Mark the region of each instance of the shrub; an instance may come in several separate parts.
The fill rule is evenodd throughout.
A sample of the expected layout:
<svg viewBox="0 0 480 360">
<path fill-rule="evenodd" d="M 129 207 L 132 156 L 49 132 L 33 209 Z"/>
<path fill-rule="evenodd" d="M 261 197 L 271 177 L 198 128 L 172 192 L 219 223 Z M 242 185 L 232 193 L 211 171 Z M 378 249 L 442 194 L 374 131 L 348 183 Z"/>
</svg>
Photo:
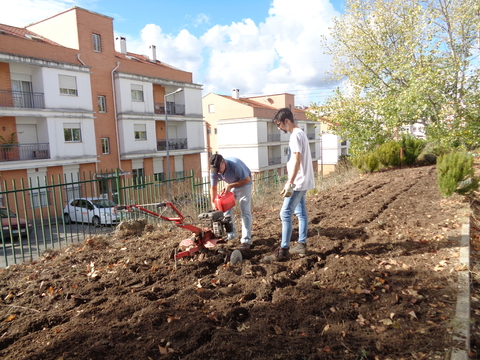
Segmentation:
<svg viewBox="0 0 480 360">
<path fill-rule="evenodd" d="M 380 160 L 376 152 L 370 152 L 368 153 L 360 154 L 355 156 L 352 160 L 352 164 L 356 167 L 361 171 L 365 173 L 371 173 L 377 171 L 380 167 Z"/>
<path fill-rule="evenodd" d="M 469 195 L 474 191 L 478 189 L 479 183 L 479 179 L 474 176 L 473 161 L 473 156 L 464 151 L 454 151 L 441 156 L 437 160 L 437 181 L 441 194 L 446 197 L 450 196 L 455 192 L 462 195 Z"/>
<path fill-rule="evenodd" d="M 401 148 L 399 143 L 394 141 L 389 141 L 380 145 L 375 151 L 376 152 L 380 162 L 384 167 L 395 167 L 401 165 L 401 158 L 400 156 L 401 152 Z"/>
<path fill-rule="evenodd" d="M 403 135 L 401 140 L 400 145 L 403 150 L 403 157 L 402 162 L 407 165 L 412 165 L 416 163 L 417 159 L 423 150 L 426 146 L 426 142 L 425 140 L 413 137 L 414 136 Z"/>
</svg>

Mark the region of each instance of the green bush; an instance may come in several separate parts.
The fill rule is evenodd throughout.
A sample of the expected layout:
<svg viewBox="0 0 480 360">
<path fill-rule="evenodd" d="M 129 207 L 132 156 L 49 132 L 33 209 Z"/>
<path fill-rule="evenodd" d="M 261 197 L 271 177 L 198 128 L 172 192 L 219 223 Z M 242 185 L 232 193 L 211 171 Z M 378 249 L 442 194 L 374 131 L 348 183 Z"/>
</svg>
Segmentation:
<svg viewBox="0 0 480 360">
<path fill-rule="evenodd" d="M 380 161 L 378 155 L 374 152 L 368 152 L 370 153 L 359 154 L 352 158 L 352 164 L 364 173 L 371 173 L 377 171 L 380 167 Z"/>
<path fill-rule="evenodd" d="M 426 141 L 422 139 L 416 138 L 412 136 L 407 135 L 403 135 L 400 141 L 400 145 L 403 150 L 403 156 L 402 163 L 407 165 L 411 165 L 415 164 L 419 156 L 422 152 L 426 145 Z"/>
<path fill-rule="evenodd" d="M 479 179 L 474 176 L 473 161 L 473 156 L 465 151 L 454 151 L 438 157 L 437 162 L 437 181 L 440 191 L 444 197 L 449 197 L 455 192 L 462 195 L 468 195 L 479 188 Z"/>
<path fill-rule="evenodd" d="M 401 165 L 401 158 L 400 156 L 401 152 L 401 148 L 399 143 L 394 141 L 389 141 L 380 145 L 374 152 L 376 152 L 379 160 L 381 164 L 385 167 L 395 167 Z"/>
</svg>

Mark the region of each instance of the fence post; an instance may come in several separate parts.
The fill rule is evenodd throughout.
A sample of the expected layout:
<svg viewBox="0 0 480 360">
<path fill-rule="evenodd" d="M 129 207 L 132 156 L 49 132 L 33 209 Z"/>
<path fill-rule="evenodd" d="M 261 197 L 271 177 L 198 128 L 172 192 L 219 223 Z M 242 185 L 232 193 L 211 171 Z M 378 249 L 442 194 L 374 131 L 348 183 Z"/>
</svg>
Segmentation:
<svg viewBox="0 0 480 360">
<path fill-rule="evenodd" d="M 116 186 L 118 194 L 118 203 L 120 204 L 124 204 L 123 200 L 123 192 L 121 191 L 120 182 L 120 175 L 119 168 L 116 168 L 115 173 L 115 178 Z"/>
</svg>

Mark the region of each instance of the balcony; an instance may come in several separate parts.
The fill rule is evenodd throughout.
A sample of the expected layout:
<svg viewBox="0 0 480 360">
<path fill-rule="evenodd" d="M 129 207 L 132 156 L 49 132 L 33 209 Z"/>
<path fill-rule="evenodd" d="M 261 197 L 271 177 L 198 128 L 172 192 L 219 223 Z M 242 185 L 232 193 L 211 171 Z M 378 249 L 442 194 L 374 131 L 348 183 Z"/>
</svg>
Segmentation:
<svg viewBox="0 0 480 360">
<path fill-rule="evenodd" d="M 268 134 L 267 137 L 268 142 L 276 142 L 280 141 L 281 135 L 280 133 L 276 134 Z"/>
<path fill-rule="evenodd" d="M 172 102 L 167 102 L 167 115 L 185 115 L 185 105 L 181 104 L 177 104 Z M 159 103 L 155 102 L 154 105 L 154 113 L 157 114 L 165 114 L 165 103 Z"/>
<path fill-rule="evenodd" d="M 169 139 L 168 143 L 169 145 L 169 150 L 171 150 L 188 149 L 188 145 L 187 138 L 176 138 L 172 139 Z M 166 149 L 166 139 L 158 139 L 157 142 L 157 151 L 165 151 Z"/>
<path fill-rule="evenodd" d="M 281 157 L 272 157 L 268 159 L 269 166 L 274 165 L 281 164 Z"/>
<path fill-rule="evenodd" d="M 0 144 L 0 162 L 13 161 L 33 160 L 40 159 L 50 159 L 49 147 L 49 143 L 36 143 L 34 144 Z"/>
<path fill-rule="evenodd" d="M 28 92 L 20 91 L 0 90 L 0 107 L 23 108 L 32 108 L 45 109 L 44 98 L 44 94 L 42 93 Z"/>
</svg>

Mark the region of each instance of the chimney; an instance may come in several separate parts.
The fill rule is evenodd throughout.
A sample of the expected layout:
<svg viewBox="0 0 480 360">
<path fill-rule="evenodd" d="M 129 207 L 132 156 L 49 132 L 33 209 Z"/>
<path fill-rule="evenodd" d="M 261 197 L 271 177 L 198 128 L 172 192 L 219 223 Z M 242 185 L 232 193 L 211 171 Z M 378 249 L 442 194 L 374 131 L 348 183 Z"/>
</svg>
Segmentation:
<svg viewBox="0 0 480 360">
<path fill-rule="evenodd" d="M 126 38 L 124 37 L 116 37 L 116 46 L 122 54 L 127 54 L 126 42 Z"/>
<path fill-rule="evenodd" d="M 156 55 L 156 47 L 155 45 L 151 45 L 150 47 L 149 45 L 150 52 L 150 56 L 149 56 L 151 61 L 155 61 L 157 60 Z"/>
<path fill-rule="evenodd" d="M 232 89 L 232 98 L 237 99 L 239 99 L 239 89 Z"/>
</svg>

